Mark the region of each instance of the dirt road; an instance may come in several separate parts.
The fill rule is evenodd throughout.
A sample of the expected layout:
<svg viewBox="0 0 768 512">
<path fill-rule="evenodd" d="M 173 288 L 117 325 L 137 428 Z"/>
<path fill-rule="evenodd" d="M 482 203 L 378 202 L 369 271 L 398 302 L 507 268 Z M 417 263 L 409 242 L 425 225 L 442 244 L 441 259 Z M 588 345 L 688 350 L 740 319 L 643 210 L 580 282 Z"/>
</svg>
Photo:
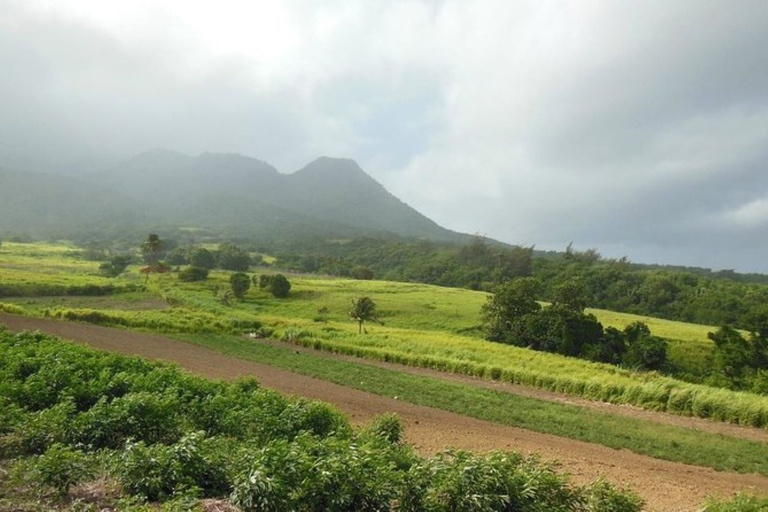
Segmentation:
<svg viewBox="0 0 768 512">
<path fill-rule="evenodd" d="M 396 412 L 404 421 L 408 440 L 424 454 L 434 453 L 447 446 L 473 450 L 511 449 L 527 453 L 537 453 L 547 460 L 555 460 L 579 483 L 589 482 L 603 473 L 610 480 L 630 487 L 646 499 L 650 511 L 695 511 L 708 495 L 723 497 L 738 491 L 750 491 L 768 495 L 768 478 L 757 475 L 743 475 L 659 460 L 625 451 L 491 423 L 440 410 L 408 404 L 392 399 L 355 390 L 260 364 L 229 357 L 201 347 L 160 336 L 83 324 L 31 318 L 0 313 L 0 322 L 13 330 L 40 330 L 101 349 L 161 360 L 174 361 L 191 372 L 211 378 L 232 378 L 240 376 L 255 376 L 263 385 L 288 394 L 304 396 L 332 403 L 347 414 L 354 423 L 366 422 L 376 415 L 386 412 Z"/>
</svg>

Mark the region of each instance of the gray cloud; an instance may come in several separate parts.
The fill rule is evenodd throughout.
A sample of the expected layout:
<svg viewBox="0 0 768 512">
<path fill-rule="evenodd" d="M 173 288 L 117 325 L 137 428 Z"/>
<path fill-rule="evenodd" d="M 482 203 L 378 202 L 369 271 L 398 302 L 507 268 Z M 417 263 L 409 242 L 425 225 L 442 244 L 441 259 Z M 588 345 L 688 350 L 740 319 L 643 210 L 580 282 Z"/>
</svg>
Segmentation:
<svg viewBox="0 0 768 512">
<path fill-rule="evenodd" d="M 138 2 L 119 6 L 97 1 L 0 0 L 0 165 L 42 170 L 94 169 L 159 145 L 186 152 L 231 151 L 253 155 L 290 172 L 321 154 L 352 157 L 401 198 L 448 227 L 545 248 L 562 248 L 570 241 L 581 247 L 596 246 L 606 254 L 639 260 L 768 271 L 768 172 L 768 32 L 768 4 L 759 1 L 615 2 L 452 1 L 290 2 L 256 4 L 225 0 L 210 8 L 194 2 Z"/>
</svg>

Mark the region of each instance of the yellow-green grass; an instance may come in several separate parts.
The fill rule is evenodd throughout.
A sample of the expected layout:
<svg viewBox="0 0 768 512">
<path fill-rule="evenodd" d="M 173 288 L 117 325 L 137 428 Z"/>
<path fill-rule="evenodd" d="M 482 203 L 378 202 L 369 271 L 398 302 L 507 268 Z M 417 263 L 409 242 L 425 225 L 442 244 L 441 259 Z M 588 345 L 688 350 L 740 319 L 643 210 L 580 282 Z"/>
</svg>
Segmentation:
<svg viewBox="0 0 768 512">
<path fill-rule="evenodd" d="M 479 297 L 482 304 L 482 294 L 417 284 L 311 278 L 292 276 L 293 288 L 290 299 L 276 299 L 259 290 L 252 290 L 243 302 L 236 301 L 230 308 L 219 304 L 211 292 L 212 287 L 223 287 L 226 283 L 226 273 L 213 273 L 209 282 L 190 285 L 175 282 L 171 276 L 157 276 L 154 285 L 171 300 L 181 302 L 194 309 L 203 309 L 244 319 L 257 319 L 276 331 L 278 337 L 306 346 L 363 357 L 489 378 L 616 403 L 626 403 L 648 408 L 750 425 L 768 425 L 768 397 L 689 384 L 654 373 L 636 372 L 612 366 L 490 342 L 457 332 L 473 327 L 471 308 L 476 312 Z M 371 325 L 369 335 L 357 335 L 357 324 L 346 318 L 351 299 L 364 294 L 370 296 L 385 313 L 386 326 Z"/>
<path fill-rule="evenodd" d="M 92 284 L 99 285 L 117 285 L 140 282 L 138 274 L 122 276 L 117 279 L 110 279 L 99 275 L 99 262 L 85 260 L 81 255 L 81 250 L 74 246 L 61 243 L 21 243 L 3 242 L 0 248 L 0 283 L 7 284 L 34 284 L 57 285 L 65 286 L 70 285 Z"/>
</svg>

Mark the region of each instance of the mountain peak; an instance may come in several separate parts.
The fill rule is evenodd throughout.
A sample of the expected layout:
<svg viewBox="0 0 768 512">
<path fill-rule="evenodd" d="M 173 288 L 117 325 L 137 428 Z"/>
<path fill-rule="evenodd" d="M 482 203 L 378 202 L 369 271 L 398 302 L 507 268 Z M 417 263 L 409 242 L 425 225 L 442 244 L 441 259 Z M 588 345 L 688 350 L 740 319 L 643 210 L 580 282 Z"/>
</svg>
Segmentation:
<svg viewBox="0 0 768 512">
<path fill-rule="evenodd" d="M 294 174 L 307 173 L 327 175 L 332 174 L 336 175 L 351 174 L 362 174 L 368 176 L 355 160 L 346 158 L 338 158 L 325 156 L 321 156 L 308 164 Z"/>
</svg>

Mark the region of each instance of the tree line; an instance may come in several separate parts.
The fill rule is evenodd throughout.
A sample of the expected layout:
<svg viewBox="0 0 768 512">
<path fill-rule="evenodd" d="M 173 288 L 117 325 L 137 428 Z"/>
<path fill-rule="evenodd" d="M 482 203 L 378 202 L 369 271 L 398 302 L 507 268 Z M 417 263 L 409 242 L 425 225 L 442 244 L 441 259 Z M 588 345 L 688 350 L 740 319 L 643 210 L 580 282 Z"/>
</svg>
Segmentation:
<svg viewBox="0 0 768 512">
<path fill-rule="evenodd" d="M 534 277 L 540 282 L 537 299 L 552 300 L 558 287 L 574 279 L 580 280 L 589 307 L 710 325 L 729 325 L 751 330 L 754 318 L 768 312 L 768 286 L 748 276 L 732 273 L 716 273 L 673 268 L 651 267 L 632 263 L 626 259 L 605 259 L 594 249 L 579 251 L 570 246 L 560 253 L 536 251 L 533 247 L 511 247 L 493 243 L 477 236 L 468 244 L 460 246 L 423 241 L 363 238 L 340 242 L 310 243 L 277 253 L 278 266 L 299 272 L 313 272 L 345 277 L 366 278 L 423 283 L 488 291 L 505 282 L 520 277 Z"/>
</svg>

